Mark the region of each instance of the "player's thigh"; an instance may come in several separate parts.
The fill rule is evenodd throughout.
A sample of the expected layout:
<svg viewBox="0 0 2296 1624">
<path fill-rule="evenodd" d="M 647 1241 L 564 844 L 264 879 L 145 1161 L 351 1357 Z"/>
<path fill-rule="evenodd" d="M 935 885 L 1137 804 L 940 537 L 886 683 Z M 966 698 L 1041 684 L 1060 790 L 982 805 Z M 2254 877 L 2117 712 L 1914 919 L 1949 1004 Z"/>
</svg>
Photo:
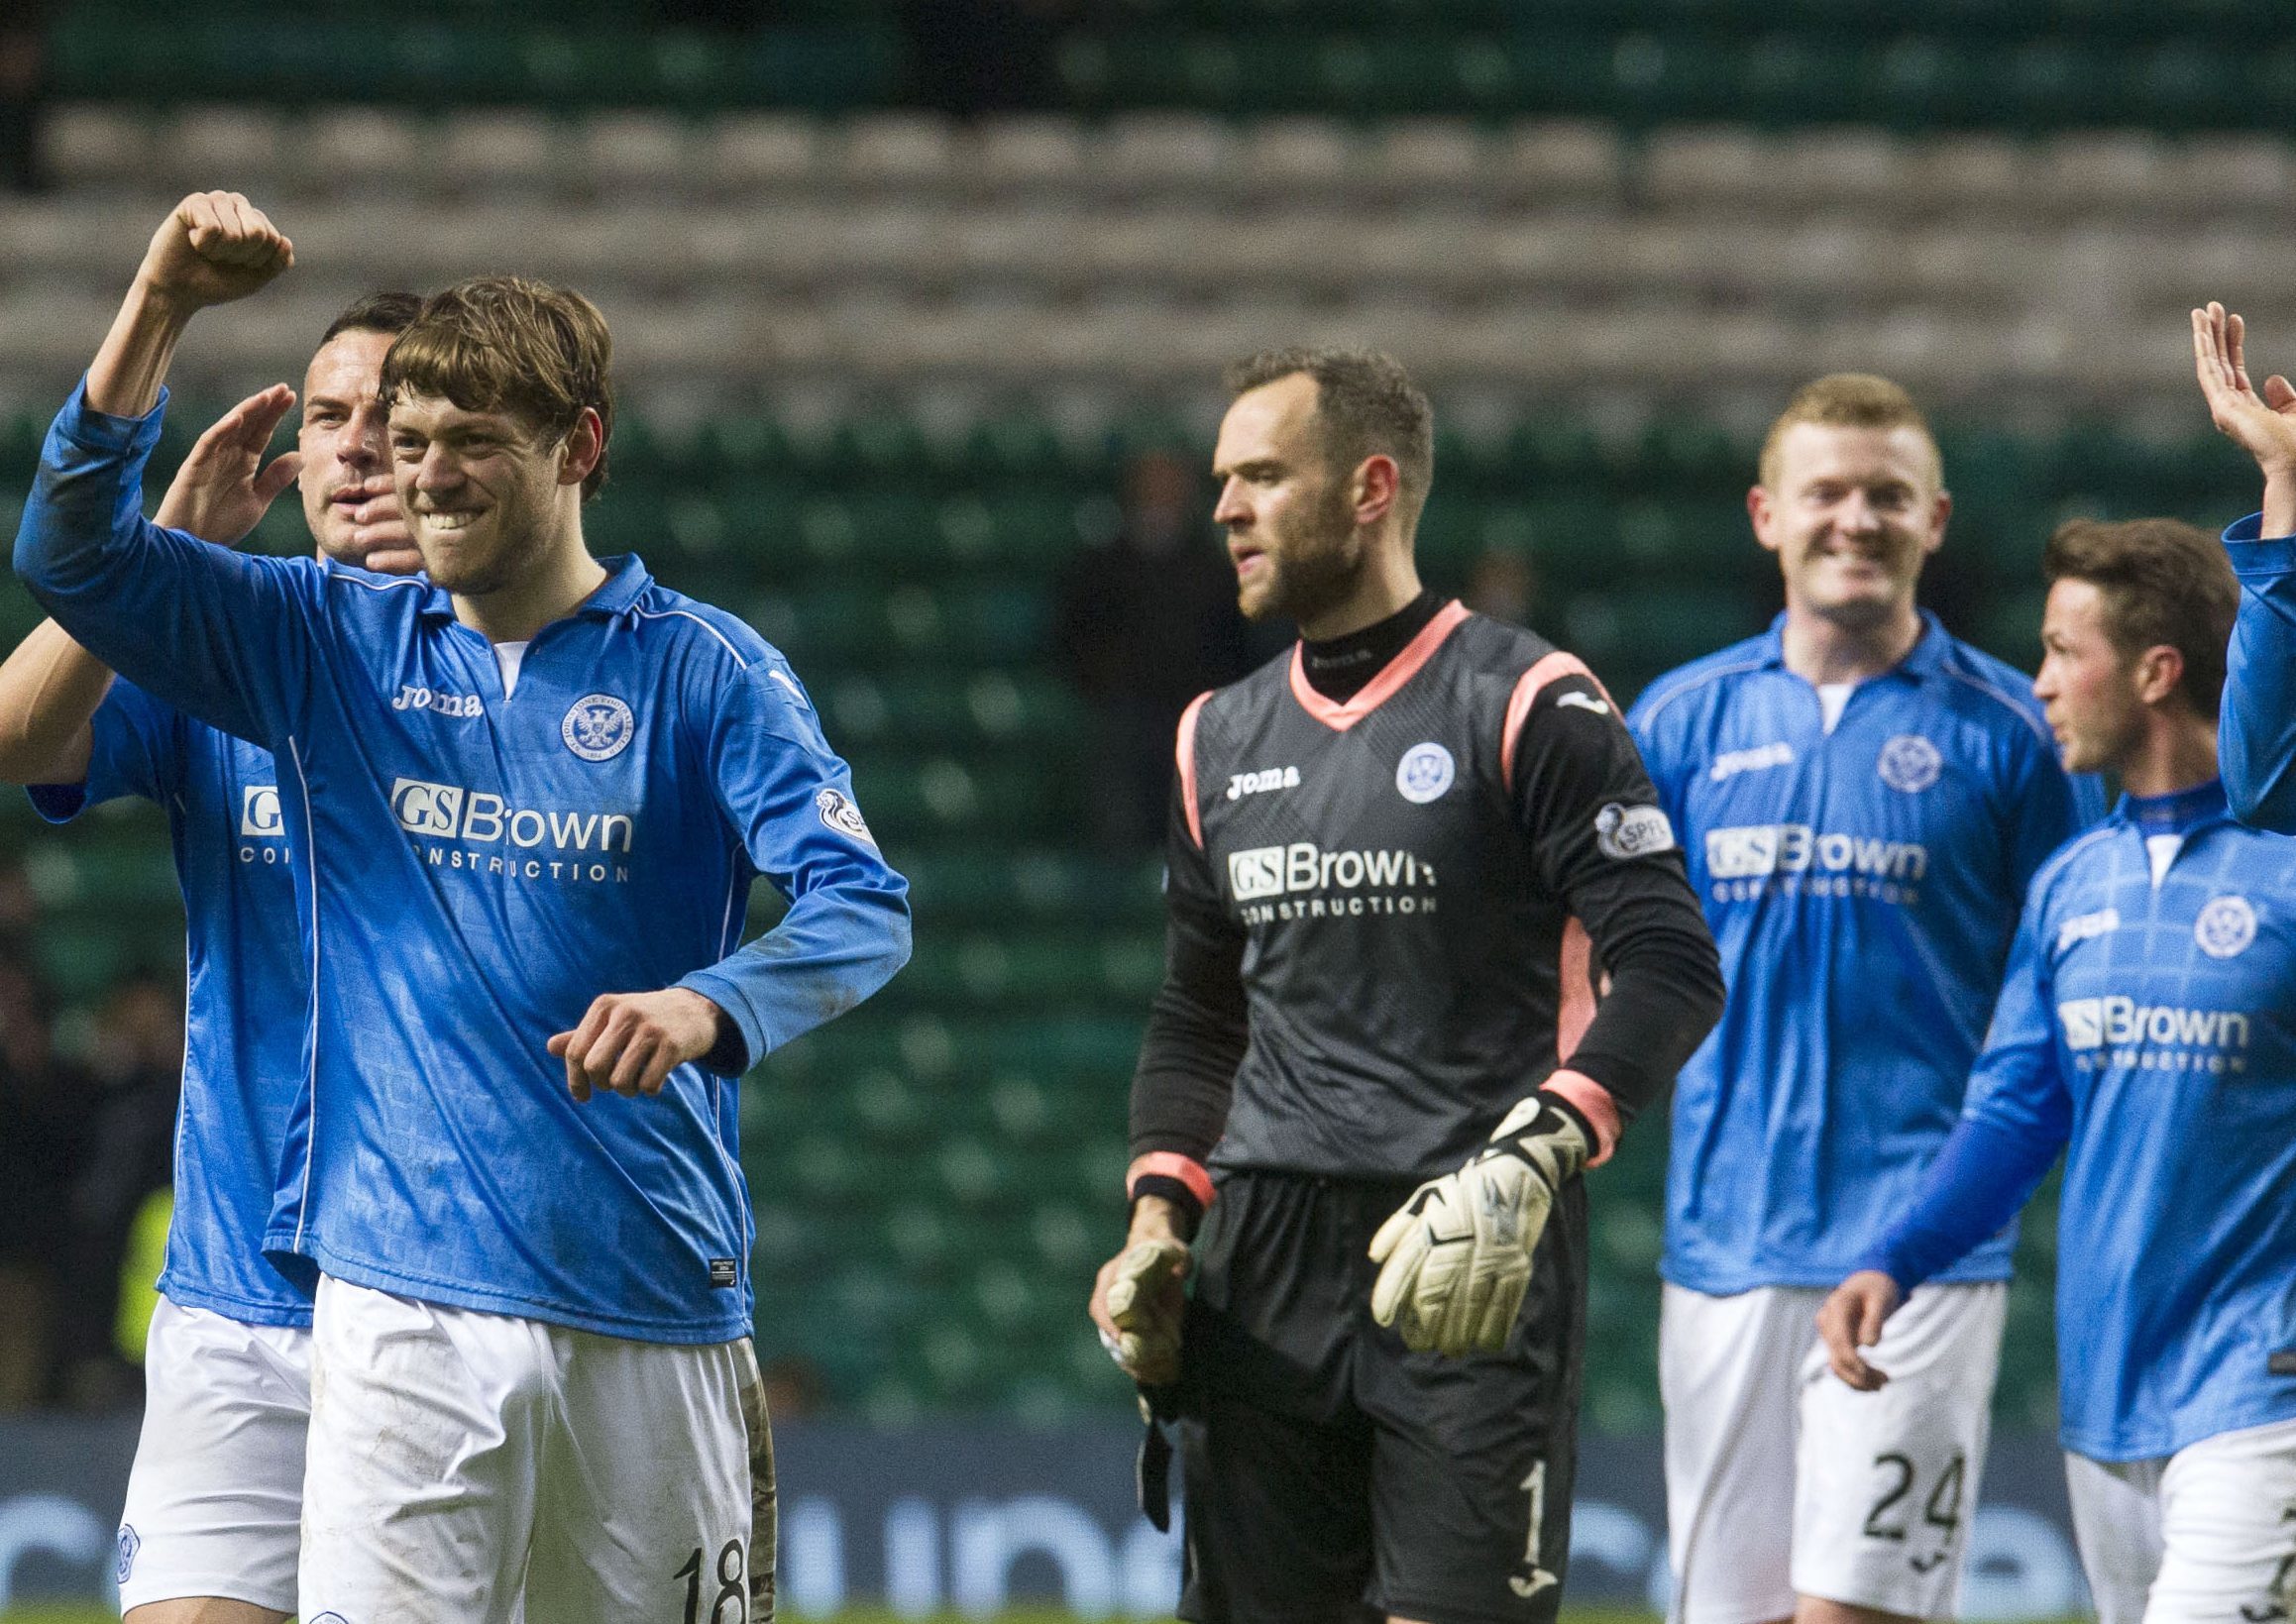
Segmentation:
<svg viewBox="0 0 2296 1624">
<path fill-rule="evenodd" d="M 1815 1338 L 1814 1317 L 1822 1292 L 1768 1286 L 1729 1296 L 1711 1296 L 1669 1283 L 1663 1287 L 1660 1344 L 1670 1556 L 1675 1585 L 1672 1617 L 1688 1624 L 1741 1624 L 1786 1617 L 1795 1610 L 1791 1571 L 1801 1370 Z"/>
<path fill-rule="evenodd" d="M 284 1624 L 292 1613 L 238 1600 L 211 1596 L 178 1598 L 130 1607 L 124 1611 L 123 1624 Z"/>
<path fill-rule="evenodd" d="M 2075 1539 L 2099 1624 L 2140 1624 L 2163 1556 L 2159 1486 L 2165 1461 L 2101 1462 L 2070 1452 L 2065 1455 L 2067 1487 Z"/>
<path fill-rule="evenodd" d="M 122 1516 L 115 1570 L 123 1607 L 141 1624 L 221 1624 L 224 1620 L 273 1619 L 293 1612 L 309 1407 L 309 1333 L 295 1328 L 253 1326 L 161 1297 L 146 1342 L 146 1410 Z"/>
<path fill-rule="evenodd" d="M 1198 1399 L 1178 1427 L 1185 1541 L 1179 1617 L 1203 1624 L 1335 1624 L 1335 1620 L 1372 1616 L 1363 1602 L 1371 1571 L 1370 1428 L 1357 1415 L 1322 1420 L 1216 1394 Z"/>
<path fill-rule="evenodd" d="M 313 1398 L 298 1590 L 305 1619 L 336 1613 L 353 1622 L 393 1618 L 454 1619 L 459 1624 L 514 1624 L 532 1525 L 539 1434 L 554 1376 L 549 1328 L 527 1320 L 439 1307 L 326 1278 L 320 1285 L 313 1336 Z"/>
<path fill-rule="evenodd" d="M 1181 1482 L 1187 1526 L 1181 1616 L 1211 1624 L 1326 1624 L 1359 1611 L 1370 1576 L 1370 1429 L 1345 1390 L 1356 1340 L 1367 1329 L 1368 1239 L 1409 1188 L 1386 1189 L 1286 1175 L 1246 1172 L 1227 1176 L 1197 1240 L 1195 1285 L 1183 1336 Z"/>
<path fill-rule="evenodd" d="M 1792 1577 L 1798 1593 L 1913 1617 L 1941 1617 L 1953 1611 L 1989 1434 L 1990 1408 L 2007 1301 L 2006 1283 L 1925 1286 L 1892 1317 L 1868 1357 L 1891 1378 L 1879 1392 L 1857 1392 L 1831 1373 L 1821 1345 L 1804 1360 Z"/>
<path fill-rule="evenodd" d="M 2154 1624 L 2254 1624 L 2289 1619 L 2296 1610 L 2296 1420 L 2219 1435 L 2188 1447 L 2169 1460 L 2161 1480 L 2162 1559 L 2145 1617 Z"/>
<path fill-rule="evenodd" d="M 1587 1233 L 1583 1189 L 1573 1184 L 1549 1220 L 1521 1308 L 1498 1353 L 1455 1358 L 1405 1351 L 1398 1335 L 1367 1325 L 1356 1362 L 1355 1391 L 1375 1430 L 1371 1484 L 1375 1572 L 1369 1599 L 1387 1614 L 1433 1624 L 1540 1624 L 1555 1617 L 1565 1581 L 1585 1314 Z"/>
<path fill-rule="evenodd" d="M 746 1624 L 751 1614 L 752 1435 L 743 1413 L 743 1391 L 753 1362 L 746 1342 L 694 1346 L 656 1344 L 556 1329 L 561 1374 L 553 1415 L 541 1455 L 533 1548 L 526 1588 L 527 1617 L 539 1624 L 624 1624 L 639 1619 L 692 1624 Z"/>
</svg>

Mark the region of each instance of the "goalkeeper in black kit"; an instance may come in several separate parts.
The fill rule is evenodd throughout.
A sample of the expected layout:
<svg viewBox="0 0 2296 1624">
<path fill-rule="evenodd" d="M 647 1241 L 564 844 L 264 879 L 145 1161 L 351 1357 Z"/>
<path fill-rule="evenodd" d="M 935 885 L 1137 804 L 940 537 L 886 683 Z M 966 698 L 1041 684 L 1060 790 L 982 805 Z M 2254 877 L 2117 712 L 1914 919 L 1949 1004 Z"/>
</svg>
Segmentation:
<svg viewBox="0 0 2296 1624">
<path fill-rule="evenodd" d="M 1538 638 L 1421 590 L 1412 541 L 1432 474 L 1431 409 L 1397 365 L 1378 355 L 1285 350 L 1236 366 L 1213 468 L 1245 613 L 1294 618 L 1305 640 L 1247 680 L 1196 700 L 1180 721 L 1167 872 L 1168 957 L 1133 1086 L 1130 1237 L 1098 1276 L 1091 1311 L 1112 1353 L 1178 1425 L 1187 1535 L 1182 1617 L 1205 1624 L 1359 1624 L 1381 1615 L 1422 1624 L 1518 1624 L 1556 1618 L 1566 1564 L 1588 1256 L 1583 1169 L 1603 1160 L 1628 1121 L 1659 1094 L 1721 1013 L 1717 955 L 1665 815 L 1612 701 L 1583 663 Z"/>
</svg>

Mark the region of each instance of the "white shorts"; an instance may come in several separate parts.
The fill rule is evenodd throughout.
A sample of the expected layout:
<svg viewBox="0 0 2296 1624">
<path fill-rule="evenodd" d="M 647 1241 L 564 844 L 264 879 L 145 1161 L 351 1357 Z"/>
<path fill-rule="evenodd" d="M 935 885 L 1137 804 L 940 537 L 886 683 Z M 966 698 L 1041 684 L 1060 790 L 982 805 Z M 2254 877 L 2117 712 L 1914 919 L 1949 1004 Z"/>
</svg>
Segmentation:
<svg viewBox="0 0 2296 1624">
<path fill-rule="evenodd" d="M 2065 1465 L 2076 1537 L 2100 1624 L 2246 1624 L 2287 1619 L 2296 1608 L 2296 1420 L 2212 1436 L 2164 1459 L 2109 1463 L 2068 1452 Z"/>
<path fill-rule="evenodd" d="M 250 1325 L 196 1307 L 180 1306 L 163 1295 L 156 1305 L 146 1342 L 146 1408 L 123 1510 L 115 1571 L 123 1609 L 195 1596 L 234 1599 L 287 1614 L 296 1608 L 297 1554 L 310 1401 L 310 1332 L 298 1328 Z"/>
<path fill-rule="evenodd" d="M 367 1624 L 398 1619 L 480 1624 L 624 1624 L 640 1618 L 741 1624 L 748 1618 L 752 1458 L 740 1393 L 753 1359 L 747 1341 L 700 1346 L 650 1344 L 576 1331 L 546 1323 L 425 1304 L 323 1277 L 317 1297 L 309 1459 L 299 1582 L 305 1621 Z"/>
<path fill-rule="evenodd" d="M 1664 1288 L 1660 1342 L 1670 1551 L 1676 1588 L 1670 1616 L 1684 1624 L 1749 1624 L 1792 1616 L 1798 1594 L 1928 1619 L 1952 1614 L 1989 1432 L 1989 1411 L 2007 1303 L 2005 1283 L 1923 1286 L 1890 1321 L 1870 1359 L 1893 1378 L 1878 1394 L 1857 1393 L 1830 1373 L 1813 1319 L 1828 1292 L 1814 1288 L 1765 1287 L 1732 1297 L 1711 1297 L 1669 1284 Z"/>
</svg>

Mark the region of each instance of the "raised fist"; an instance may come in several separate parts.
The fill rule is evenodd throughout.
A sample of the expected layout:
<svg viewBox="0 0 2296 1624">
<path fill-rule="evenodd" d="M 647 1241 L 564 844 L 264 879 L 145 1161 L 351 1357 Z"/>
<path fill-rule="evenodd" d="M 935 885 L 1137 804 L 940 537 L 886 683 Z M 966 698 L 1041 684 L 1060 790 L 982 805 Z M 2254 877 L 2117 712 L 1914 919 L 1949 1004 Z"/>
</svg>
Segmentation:
<svg viewBox="0 0 2296 1624">
<path fill-rule="evenodd" d="M 240 193 L 216 191 L 187 195 L 154 234 L 139 275 L 153 295 L 191 310 L 226 303 L 256 292 L 294 263 L 291 242 Z"/>
</svg>

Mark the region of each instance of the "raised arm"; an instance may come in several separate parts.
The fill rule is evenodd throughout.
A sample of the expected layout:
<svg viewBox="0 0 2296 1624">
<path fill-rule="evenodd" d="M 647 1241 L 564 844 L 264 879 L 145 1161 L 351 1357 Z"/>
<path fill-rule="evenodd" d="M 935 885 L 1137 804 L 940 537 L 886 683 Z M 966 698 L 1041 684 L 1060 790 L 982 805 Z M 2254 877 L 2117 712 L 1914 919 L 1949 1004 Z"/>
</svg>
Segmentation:
<svg viewBox="0 0 2296 1624">
<path fill-rule="evenodd" d="M 143 470 L 160 433 L 161 384 L 176 343 L 195 310 L 252 292 L 292 263 L 287 241 L 236 194 L 206 193 L 188 198 L 160 226 L 86 379 L 51 429 L 16 542 L 15 567 L 39 601 L 89 655 L 127 676 L 155 698 L 215 725 L 269 745 L 283 731 L 309 658 L 309 629 L 303 609 L 316 583 L 307 563 L 240 558 L 141 517 Z M 268 434 L 292 398 L 283 388 L 260 396 L 210 451 L 226 457 L 230 434 Z M 284 484 L 276 464 L 255 487 L 274 493 Z"/>
<path fill-rule="evenodd" d="M 24 785 L 71 784 L 84 778 L 92 752 L 92 720 L 111 685 L 113 673 L 52 620 L 39 625 L 0 666 L 0 782 Z M 293 483 L 300 466 L 300 454 L 288 453 L 265 467 L 261 456 L 294 396 L 279 384 L 241 402 L 202 435 L 176 474 L 155 521 L 221 544 L 234 545 L 253 529 L 274 498 Z"/>
<path fill-rule="evenodd" d="M 2220 717 L 2220 751 L 2223 777 L 2235 815 L 2253 826 L 2281 833 L 2296 833 L 2296 387 L 2277 375 L 2267 378 L 2260 393 L 2248 382 L 2242 318 L 2214 303 L 2192 313 L 2197 375 L 2217 427 L 2255 458 L 2264 477 L 2262 511 L 2228 528 L 2224 538 L 2242 591 L 2231 644 Z"/>
</svg>

